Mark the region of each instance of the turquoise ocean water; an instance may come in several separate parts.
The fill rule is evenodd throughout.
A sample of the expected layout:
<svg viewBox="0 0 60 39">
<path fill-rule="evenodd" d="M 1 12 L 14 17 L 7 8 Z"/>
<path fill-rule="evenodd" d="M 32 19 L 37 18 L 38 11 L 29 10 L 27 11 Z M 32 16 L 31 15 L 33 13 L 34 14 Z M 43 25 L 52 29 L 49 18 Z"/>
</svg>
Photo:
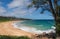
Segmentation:
<svg viewBox="0 0 60 39">
<path fill-rule="evenodd" d="M 34 27 L 38 29 L 39 30 L 44 30 L 51 29 L 52 26 L 54 26 L 54 20 L 27 20 L 23 22 L 20 23 L 26 26 Z"/>
<path fill-rule="evenodd" d="M 26 21 L 19 22 L 17 23 L 17 27 L 21 29 L 26 31 L 37 32 L 38 33 L 39 31 L 39 33 L 43 31 L 51 30 L 52 29 L 52 25 L 53 27 L 55 23 L 54 20 L 24 20 Z"/>
</svg>

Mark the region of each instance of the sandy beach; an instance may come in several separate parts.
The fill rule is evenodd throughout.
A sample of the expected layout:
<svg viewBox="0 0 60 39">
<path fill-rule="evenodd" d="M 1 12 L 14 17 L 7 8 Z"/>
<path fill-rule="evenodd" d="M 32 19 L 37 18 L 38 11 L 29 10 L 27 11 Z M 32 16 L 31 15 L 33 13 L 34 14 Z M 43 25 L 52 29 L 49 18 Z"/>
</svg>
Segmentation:
<svg viewBox="0 0 60 39">
<path fill-rule="evenodd" d="M 27 36 L 31 37 L 32 33 L 27 32 L 16 28 L 12 25 L 14 23 L 18 21 L 8 21 L 6 22 L 0 22 L 0 35 L 4 35 L 15 36 Z"/>
<path fill-rule="evenodd" d="M 34 37 L 35 35 L 36 34 L 30 33 L 25 31 L 14 27 L 13 24 L 14 23 L 19 21 L 21 20 L 14 20 L 16 21 L 12 21 L 0 22 L 0 35 L 4 35 L 11 36 L 23 36 Z M 44 38 L 40 38 L 43 39 L 49 39 L 46 37 L 42 37 Z"/>
</svg>

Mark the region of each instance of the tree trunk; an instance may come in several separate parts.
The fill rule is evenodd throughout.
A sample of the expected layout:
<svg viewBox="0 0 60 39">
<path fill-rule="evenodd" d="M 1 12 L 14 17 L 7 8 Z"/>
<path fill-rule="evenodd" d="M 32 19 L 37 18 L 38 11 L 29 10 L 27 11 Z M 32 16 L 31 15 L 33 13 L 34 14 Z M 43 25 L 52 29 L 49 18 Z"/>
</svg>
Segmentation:
<svg viewBox="0 0 60 39">
<path fill-rule="evenodd" d="M 56 32 L 59 36 L 60 34 L 60 24 L 59 19 L 60 19 L 58 15 L 58 11 L 57 0 L 54 0 L 54 3 L 55 7 L 53 8 L 52 2 L 53 1 L 49 0 L 50 9 L 51 9 L 53 17 L 54 17 L 56 29 Z"/>
<path fill-rule="evenodd" d="M 53 1 L 49 0 L 49 3 L 51 11 L 55 21 L 56 26 L 57 24 L 57 16 L 58 18 L 57 14 L 56 9 L 54 10 L 52 3 L 52 2 Z M 56 6 L 55 5 L 55 7 L 56 7 Z"/>
</svg>

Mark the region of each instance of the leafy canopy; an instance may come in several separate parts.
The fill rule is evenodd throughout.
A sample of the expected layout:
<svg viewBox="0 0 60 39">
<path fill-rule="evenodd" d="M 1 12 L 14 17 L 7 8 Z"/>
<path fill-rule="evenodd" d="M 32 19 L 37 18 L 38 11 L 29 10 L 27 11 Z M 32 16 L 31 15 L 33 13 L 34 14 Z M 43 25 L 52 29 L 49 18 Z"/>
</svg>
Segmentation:
<svg viewBox="0 0 60 39">
<path fill-rule="evenodd" d="M 32 6 L 36 8 L 37 9 L 42 8 L 41 14 L 42 13 L 47 10 L 47 11 L 51 12 L 50 3 L 49 5 L 49 0 L 31 0 L 32 3 L 28 6 L 28 8 L 32 7 Z M 54 0 L 51 0 L 52 6 L 55 10 Z M 60 1 L 60 0 L 57 0 L 57 2 Z"/>
</svg>

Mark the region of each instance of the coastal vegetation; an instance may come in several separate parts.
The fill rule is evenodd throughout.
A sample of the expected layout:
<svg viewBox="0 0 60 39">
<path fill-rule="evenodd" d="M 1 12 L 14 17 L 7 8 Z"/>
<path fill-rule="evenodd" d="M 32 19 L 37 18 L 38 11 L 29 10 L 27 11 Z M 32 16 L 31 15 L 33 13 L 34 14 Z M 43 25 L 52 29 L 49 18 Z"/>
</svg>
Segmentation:
<svg viewBox="0 0 60 39">
<path fill-rule="evenodd" d="M 31 39 L 29 37 L 25 36 L 10 36 L 0 35 L 0 39 Z"/>
<path fill-rule="evenodd" d="M 57 3 L 59 2 L 57 1 L 60 1 L 60 0 L 54 0 L 53 1 L 52 3 L 52 0 L 37 0 L 39 1 L 35 0 L 32 0 L 32 1 L 31 5 L 28 5 L 28 8 L 32 7 L 34 5 L 35 8 L 37 9 L 42 8 L 42 11 L 39 13 L 43 14 L 45 10 L 46 12 L 46 10 L 50 12 L 51 12 L 51 13 L 54 18 L 56 30 L 57 35 L 60 36 L 60 7 Z M 13 20 L 31 20 L 29 19 L 22 18 L 10 17 L 6 17 L 0 16 L 0 22 L 3 22 Z M 0 39 L 31 39 L 29 37 L 21 36 L 22 37 L 12 36 L 0 36 Z"/>
<path fill-rule="evenodd" d="M 0 39 L 31 39 L 29 37 L 25 36 L 12 36 L 4 35 L 0 35 Z M 8 17 L 0 16 L 0 23 L 3 22 L 16 20 L 21 20 L 21 18 L 12 17 Z M 22 19 L 24 20 L 23 17 Z"/>
<path fill-rule="evenodd" d="M 10 17 L 0 16 L 0 22 L 4 22 L 14 20 L 30 20 L 32 19 L 22 18 Z"/>
<path fill-rule="evenodd" d="M 0 16 L 0 22 L 3 22 L 11 20 L 12 19 L 8 17 L 4 17 Z"/>
<path fill-rule="evenodd" d="M 37 10 L 40 8 L 42 8 L 42 11 L 39 13 L 43 14 L 45 12 L 43 11 L 47 11 L 51 12 L 52 15 L 50 15 L 54 17 L 54 18 L 56 30 L 56 34 L 59 35 L 60 35 L 60 20 L 59 22 L 60 18 L 60 6 L 58 2 L 60 1 L 60 0 L 32 0 L 32 2 L 29 6 L 28 4 L 28 8 L 29 8 L 34 6 L 36 9 Z"/>
</svg>

